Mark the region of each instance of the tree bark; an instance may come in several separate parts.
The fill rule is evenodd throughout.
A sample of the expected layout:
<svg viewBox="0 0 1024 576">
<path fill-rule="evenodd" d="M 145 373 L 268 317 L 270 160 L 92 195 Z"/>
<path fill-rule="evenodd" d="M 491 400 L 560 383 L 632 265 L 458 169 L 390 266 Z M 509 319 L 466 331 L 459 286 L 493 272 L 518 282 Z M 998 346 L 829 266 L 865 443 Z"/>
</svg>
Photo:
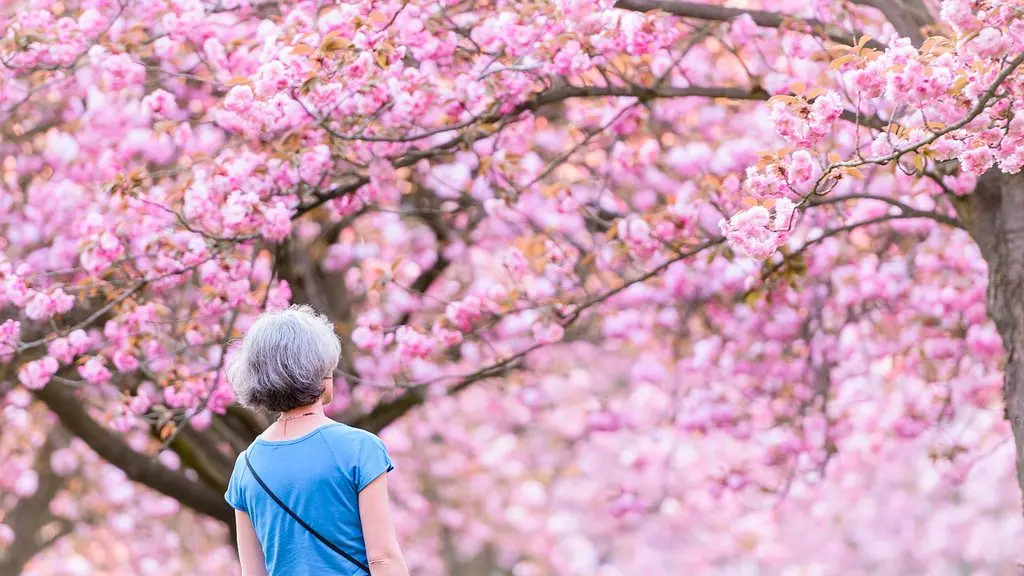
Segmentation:
<svg viewBox="0 0 1024 576">
<path fill-rule="evenodd" d="M 649 12 L 657 10 L 680 17 L 719 22 L 727 22 L 743 15 L 749 16 L 757 26 L 771 28 L 780 28 L 794 24 L 811 29 L 838 43 L 856 47 L 857 40 L 855 36 L 827 25 L 817 19 L 802 19 L 788 14 L 754 9 L 743 9 L 679 0 L 620 0 L 614 4 L 616 8 L 640 12 Z M 885 46 L 875 41 L 869 41 L 867 45 L 871 48 L 882 50 Z"/>
<path fill-rule="evenodd" d="M 35 555 L 48 547 L 70 532 L 70 522 L 54 517 L 49 510 L 50 503 L 65 485 L 65 479 L 55 474 L 50 465 L 50 458 L 54 451 L 68 443 L 67 433 L 59 427 L 50 432 L 36 456 L 35 470 L 39 479 L 37 488 L 34 494 L 19 501 L 3 520 L 14 531 L 15 539 L 7 550 L 0 554 L 0 574 L 13 576 L 21 573 L 25 566 Z M 61 523 L 59 529 L 48 536 L 43 533 L 43 528 L 55 522 Z"/>
<path fill-rule="evenodd" d="M 74 392 L 65 385 L 52 380 L 47 386 L 36 392 L 36 396 L 45 403 L 57 415 L 68 430 L 83 440 L 103 459 L 121 469 L 130 479 L 176 499 L 184 505 L 196 511 L 227 523 L 233 521 L 233 511 L 218 492 L 198 482 L 192 481 L 180 472 L 168 468 L 152 457 L 134 451 L 119 434 L 105 427 L 92 418 Z"/>
<path fill-rule="evenodd" d="M 1018 484 L 1024 494 L 1024 174 L 1003 174 L 994 168 L 981 177 L 974 192 L 958 200 L 956 204 L 959 216 L 976 242 L 989 267 L 987 299 L 988 312 L 1002 338 L 1006 354 L 1003 391 L 1005 417 L 1010 422 L 1015 443 Z"/>
<path fill-rule="evenodd" d="M 920 46 L 925 38 L 923 31 L 925 27 L 934 24 L 934 20 L 923 0 L 850 0 L 855 4 L 872 7 L 880 11 L 900 35 L 909 38 L 915 46 Z"/>
</svg>

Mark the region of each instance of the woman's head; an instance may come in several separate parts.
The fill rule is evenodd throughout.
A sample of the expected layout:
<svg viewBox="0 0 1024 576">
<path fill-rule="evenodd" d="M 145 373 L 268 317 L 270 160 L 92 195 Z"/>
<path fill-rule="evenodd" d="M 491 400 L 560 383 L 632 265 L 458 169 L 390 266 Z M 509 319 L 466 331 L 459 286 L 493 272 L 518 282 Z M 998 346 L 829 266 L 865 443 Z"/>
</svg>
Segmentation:
<svg viewBox="0 0 1024 576">
<path fill-rule="evenodd" d="M 314 403 L 326 393 L 332 392 L 332 374 L 339 362 L 340 343 L 330 320 L 305 305 L 262 314 L 249 328 L 238 349 L 228 363 L 227 374 L 240 403 L 249 407 L 274 412 L 282 412 Z"/>
</svg>

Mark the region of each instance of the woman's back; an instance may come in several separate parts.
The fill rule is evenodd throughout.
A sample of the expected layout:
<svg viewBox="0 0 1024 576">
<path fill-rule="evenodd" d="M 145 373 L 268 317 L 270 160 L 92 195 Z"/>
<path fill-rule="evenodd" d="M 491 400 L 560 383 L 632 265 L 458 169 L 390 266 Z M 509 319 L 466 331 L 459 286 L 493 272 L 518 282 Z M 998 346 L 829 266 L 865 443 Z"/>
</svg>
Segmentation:
<svg viewBox="0 0 1024 576">
<path fill-rule="evenodd" d="M 279 440 L 257 439 L 237 460 L 225 498 L 234 508 L 248 513 L 264 552 L 268 576 L 310 576 L 328 574 L 364 576 L 364 571 L 330 549 L 297 522 L 267 494 L 247 468 L 245 457 L 268 488 L 300 518 L 338 547 L 364 564 L 368 564 L 359 510 L 359 492 L 379 476 L 394 468 L 382 442 L 370 432 L 331 422 L 293 439 Z"/>
</svg>

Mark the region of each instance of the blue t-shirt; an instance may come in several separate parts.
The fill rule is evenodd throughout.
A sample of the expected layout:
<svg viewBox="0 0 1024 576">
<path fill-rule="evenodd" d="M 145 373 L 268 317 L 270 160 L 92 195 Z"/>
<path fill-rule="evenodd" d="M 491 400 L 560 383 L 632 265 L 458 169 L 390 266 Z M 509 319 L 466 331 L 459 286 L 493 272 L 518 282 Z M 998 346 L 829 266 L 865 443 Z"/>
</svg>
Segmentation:
<svg viewBox="0 0 1024 576">
<path fill-rule="evenodd" d="M 251 464 L 264 483 L 300 518 L 336 546 L 367 565 L 367 559 L 358 506 L 358 493 L 379 476 L 393 469 L 392 462 L 382 441 L 371 433 L 339 423 L 325 425 L 296 439 L 277 441 L 256 439 L 247 450 Z M 301 526 L 270 498 L 248 470 L 243 453 L 236 461 L 225 496 L 231 507 L 249 513 L 264 553 L 268 576 L 320 576 L 324 575 L 365 576 L 365 572 L 329 548 Z"/>
</svg>

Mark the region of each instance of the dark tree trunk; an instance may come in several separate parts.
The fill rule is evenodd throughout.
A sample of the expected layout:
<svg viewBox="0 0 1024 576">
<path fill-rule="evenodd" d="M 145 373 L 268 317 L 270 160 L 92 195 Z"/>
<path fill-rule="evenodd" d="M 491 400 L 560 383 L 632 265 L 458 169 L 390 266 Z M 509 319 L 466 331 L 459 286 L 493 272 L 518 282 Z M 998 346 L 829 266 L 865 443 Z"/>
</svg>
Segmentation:
<svg viewBox="0 0 1024 576">
<path fill-rule="evenodd" d="M 993 167 L 981 177 L 974 192 L 954 201 L 959 218 L 978 245 L 989 267 L 987 298 L 988 315 L 996 325 L 1006 352 L 1003 389 L 1004 415 L 1011 425 L 1016 453 L 1016 465 L 1018 485 L 1024 498 L 1024 174 L 1004 174 Z M 877 8 L 901 35 L 908 37 L 916 46 L 920 46 L 926 31 L 936 23 L 925 0 L 851 0 L 856 4 Z"/>
<path fill-rule="evenodd" d="M 1006 417 L 1011 424 L 1015 446 L 1018 484 L 1024 492 L 1024 174 L 1010 175 L 991 170 L 981 177 L 975 192 L 957 201 L 958 215 L 977 243 L 989 268 L 989 280 L 987 298 L 988 311 L 1000 334 L 1006 351 L 1006 360 L 1003 391 Z"/>
</svg>

